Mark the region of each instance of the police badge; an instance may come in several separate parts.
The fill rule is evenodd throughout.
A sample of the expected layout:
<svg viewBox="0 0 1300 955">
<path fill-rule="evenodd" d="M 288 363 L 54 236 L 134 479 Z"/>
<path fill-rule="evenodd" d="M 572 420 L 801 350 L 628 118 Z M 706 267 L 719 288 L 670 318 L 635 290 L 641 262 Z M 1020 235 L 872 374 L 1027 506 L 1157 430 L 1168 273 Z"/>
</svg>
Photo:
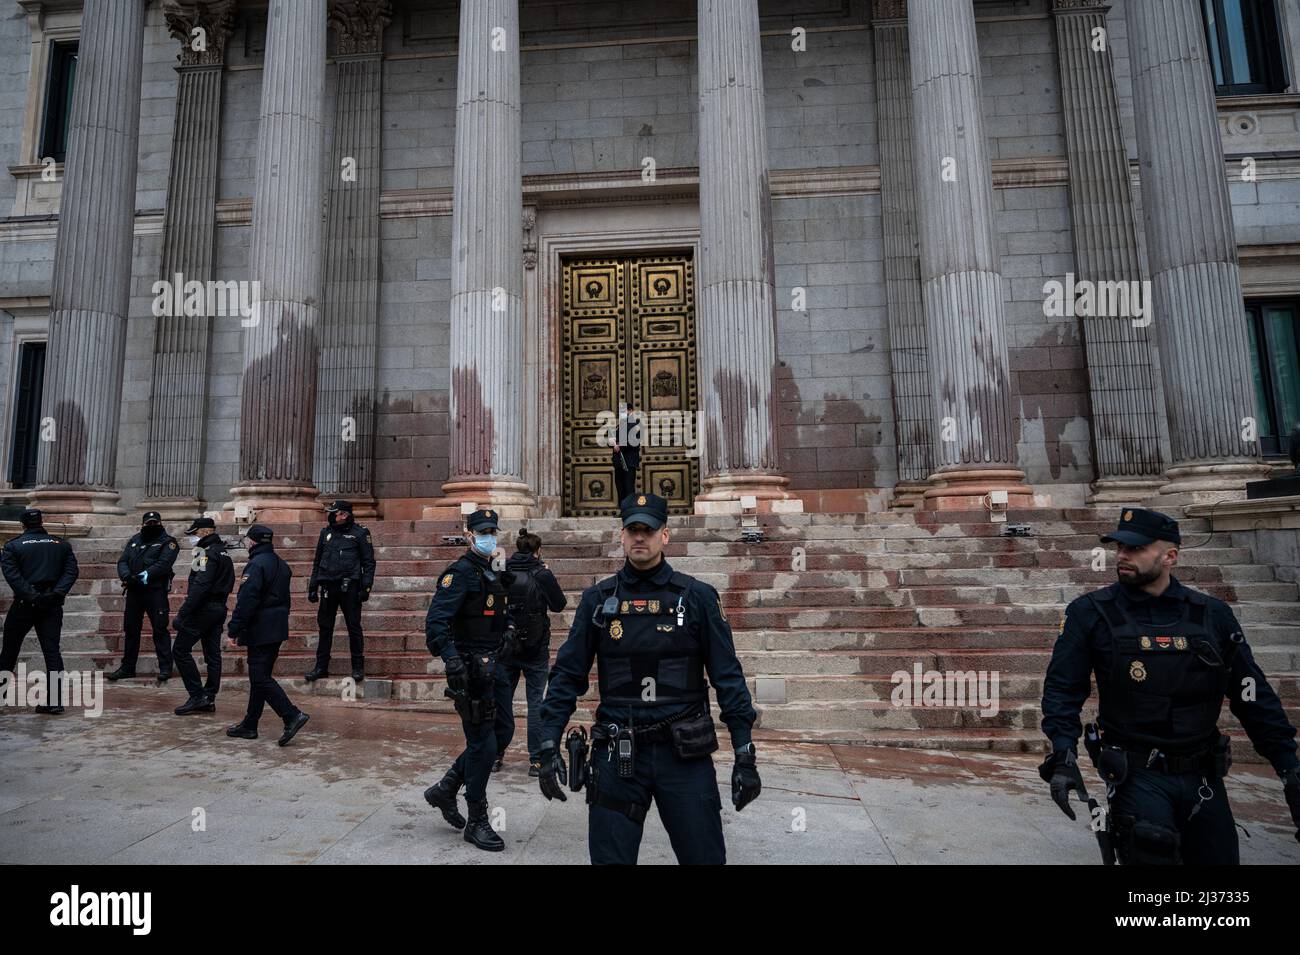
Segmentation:
<svg viewBox="0 0 1300 955">
<path fill-rule="evenodd" d="M 620 640 L 623 634 L 623 629 L 621 620 L 615 619 L 610 623 L 609 632 L 611 639 L 616 640 Z"/>
<path fill-rule="evenodd" d="M 1143 682 L 1147 677 L 1147 673 L 1144 664 L 1139 660 L 1133 660 L 1130 666 L 1130 678 L 1137 682 Z"/>
</svg>

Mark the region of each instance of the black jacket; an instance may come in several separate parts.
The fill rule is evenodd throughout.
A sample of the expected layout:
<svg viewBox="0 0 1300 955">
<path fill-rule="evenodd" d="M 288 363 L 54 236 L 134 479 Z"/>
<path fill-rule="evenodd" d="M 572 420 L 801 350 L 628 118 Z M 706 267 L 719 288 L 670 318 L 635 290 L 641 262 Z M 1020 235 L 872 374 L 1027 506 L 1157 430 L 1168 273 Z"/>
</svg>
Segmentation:
<svg viewBox="0 0 1300 955">
<path fill-rule="evenodd" d="M 165 589 L 173 575 L 173 567 L 178 555 L 178 542 L 164 530 L 157 538 L 145 539 L 140 532 L 135 534 L 125 546 L 117 564 L 117 573 L 120 580 L 129 586 L 140 586 L 138 574 L 148 571 L 147 589 Z"/>
<path fill-rule="evenodd" d="M 486 610 L 478 605 L 488 597 L 504 597 L 513 579 L 512 571 L 494 572 L 489 559 L 472 551 L 468 551 L 445 569 L 436 582 L 436 588 L 426 615 L 425 630 L 427 647 L 432 655 L 441 657 L 446 662 L 459 655 L 458 644 L 490 643 L 489 635 L 483 632 L 471 637 L 468 631 L 473 627 L 487 627 L 478 614 L 481 609 L 486 616 Z M 497 600 L 493 614 L 504 608 L 504 615 L 494 616 L 491 639 L 496 639 L 505 627 L 513 624 L 513 609 L 505 599 Z"/>
<path fill-rule="evenodd" d="M 0 551 L 0 569 L 18 600 L 31 601 L 37 594 L 53 593 L 62 601 L 78 578 L 78 566 L 71 545 L 61 538 L 47 533 L 43 528 L 34 528 L 25 532 L 7 542 Z"/>
<path fill-rule="evenodd" d="M 1080 712 L 1091 691 L 1091 677 L 1094 672 L 1101 696 L 1127 692 L 1122 680 L 1119 686 L 1111 684 L 1114 653 L 1107 624 L 1093 601 L 1086 595 L 1073 600 L 1066 609 L 1044 681 L 1042 730 L 1056 749 L 1074 749 L 1082 732 Z M 1200 594 L 1209 605 L 1207 625 L 1217 639 L 1219 655 L 1227 662 L 1226 687 L 1239 688 L 1247 678 L 1253 681 L 1254 696 L 1245 700 L 1240 692 L 1225 694 L 1231 711 L 1241 723 L 1256 750 L 1280 772 L 1298 764 L 1295 734 L 1279 699 L 1256 662 L 1243 636 L 1229 653 L 1230 636 L 1242 631 L 1229 605 L 1215 598 Z M 1179 618 L 1188 596 L 1195 593 L 1174 578 L 1159 597 L 1118 582 L 1108 588 L 1126 614 L 1155 633 L 1159 627 Z M 1104 711 L 1099 716 L 1104 731 L 1108 729 Z M 1178 742 L 1170 740 L 1171 752 Z"/>
<path fill-rule="evenodd" d="M 554 575 L 538 557 L 528 552 L 518 551 L 507 560 L 506 568 L 515 574 L 514 586 L 518 588 L 526 576 L 531 576 L 535 584 L 534 591 L 540 607 L 529 607 L 512 599 L 513 618 L 517 626 L 522 626 L 525 620 L 530 621 L 535 618 L 540 622 L 547 638 L 550 632 L 550 623 L 547 611 L 557 613 L 563 611 L 567 605 L 567 599 Z"/>
<path fill-rule="evenodd" d="M 308 589 L 316 589 L 320 584 L 345 580 L 359 581 L 363 590 L 372 589 L 375 572 L 375 557 L 369 531 L 364 527 L 350 520 L 346 523 L 327 526 L 320 531 L 316 547 Z"/>
<path fill-rule="evenodd" d="M 292 573 L 287 563 L 274 552 L 272 542 L 255 544 L 249 551 L 250 559 L 244 570 L 234 610 L 228 625 L 228 633 L 239 645 L 248 646 L 283 642 L 289 635 L 290 590 Z"/>
<path fill-rule="evenodd" d="M 177 624 L 187 616 L 211 604 L 220 604 L 224 611 L 227 598 L 234 588 L 235 573 L 233 563 L 220 536 L 214 533 L 201 538 L 195 548 L 187 584 L 186 598 L 175 618 Z"/>
</svg>

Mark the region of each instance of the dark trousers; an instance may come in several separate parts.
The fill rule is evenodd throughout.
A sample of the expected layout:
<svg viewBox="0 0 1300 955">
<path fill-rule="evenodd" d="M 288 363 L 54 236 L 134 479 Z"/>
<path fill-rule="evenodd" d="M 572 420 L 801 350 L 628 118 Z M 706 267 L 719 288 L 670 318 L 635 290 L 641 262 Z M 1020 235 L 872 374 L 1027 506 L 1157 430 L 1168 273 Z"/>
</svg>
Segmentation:
<svg viewBox="0 0 1300 955">
<path fill-rule="evenodd" d="M 221 682 L 221 640 L 226 614 L 226 604 L 210 601 L 203 606 L 189 614 L 178 628 L 172 651 L 174 665 L 191 697 L 205 697 L 210 701 L 215 699 Z M 200 681 L 198 670 L 191 652 L 196 643 L 200 643 L 206 668 L 206 685 Z"/>
<path fill-rule="evenodd" d="M 338 583 L 321 583 L 317 618 L 319 638 L 316 654 L 317 666 L 326 670 L 329 665 L 337 613 L 342 610 L 349 638 L 351 661 L 353 668 L 361 668 L 364 663 L 363 631 L 361 624 L 361 589 L 359 581 L 350 581 L 345 592 Z"/>
<path fill-rule="evenodd" d="M 131 587 L 125 591 L 125 607 L 123 620 L 124 640 L 122 666 L 126 670 L 135 671 L 140 647 L 143 617 L 147 614 L 152 627 L 154 645 L 160 672 L 170 670 L 172 666 L 171 643 L 168 627 L 169 606 L 166 588 Z"/>
<path fill-rule="evenodd" d="M 246 726 L 254 729 L 260 720 L 265 704 L 269 704 L 275 713 L 286 723 L 300 712 L 292 703 L 272 675 L 273 668 L 281 647 L 280 643 L 247 646 L 247 661 L 250 685 L 247 713 L 243 721 Z"/>
<path fill-rule="evenodd" d="M 533 654 L 521 661 L 499 665 L 495 687 L 496 699 L 496 722 L 495 733 L 498 756 L 504 754 L 515 734 L 515 722 L 513 708 L 513 698 L 522 673 L 524 677 L 527 706 L 527 731 L 529 760 L 535 758 L 540 748 L 540 712 L 547 680 L 549 657 L 548 645 L 544 644 Z"/>
<path fill-rule="evenodd" d="M 616 503 L 621 501 L 627 496 L 635 492 L 637 483 L 639 479 L 639 453 L 634 455 L 626 451 L 621 452 L 627 464 L 626 470 L 620 467 L 619 451 L 613 455 L 617 497 Z"/>
<path fill-rule="evenodd" d="M 477 723 L 470 722 L 469 714 L 459 711 L 466 745 L 455 761 L 452 770 L 464 779 L 466 800 L 471 801 L 486 801 L 486 784 L 493 764 L 499 752 L 497 738 L 500 723 L 494 718 L 483 719 Z M 472 658 L 472 654 L 462 654 L 470 656 L 469 693 L 491 700 L 497 700 L 501 671 L 499 664 L 485 671 Z"/>
<path fill-rule="evenodd" d="M 1121 863 L 1128 865 L 1188 864 L 1193 865 L 1239 865 L 1239 849 L 1235 823 L 1222 779 L 1205 779 L 1212 797 L 1202 803 L 1198 791 L 1203 783 L 1200 774 L 1175 775 L 1130 766 L 1129 775 L 1110 801 L 1110 824 Z M 1200 807 L 1193 816 L 1192 810 L 1199 802 Z"/>
<path fill-rule="evenodd" d="M 62 682 L 55 676 L 62 673 L 64 666 L 60 645 L 63 612 L 61 605 L 38 609 L 27 603 L 15 600 L 6 614 L 3 626 L 3 640 L 0 646 L 0 671 L 14 672 L 22 645 L 31 628 L 35 628 L 45 664 L 49 691 L 49 705 L 61 705 L 60 687 Z"/>
<path fill-rule="evenodd" d="M 721 804 L 712 757 L 681 761 L 675 754 L 671 742 L 638 743 L 632 778 L 619 778 L 615 761 L 607 760 L 607 745 L 602 741 L 593 745 L 592 775 L 587 784 L 589 824 L 589 853 L 592 864 L 636 864 L 644 825 L 622 808 L 611 808 L 601 802 L 649 807 L 652 799 L 670 839 L 677 861 L 682 864 L 725 864 L 726 858 L 721 817 Z"/>
</svg>

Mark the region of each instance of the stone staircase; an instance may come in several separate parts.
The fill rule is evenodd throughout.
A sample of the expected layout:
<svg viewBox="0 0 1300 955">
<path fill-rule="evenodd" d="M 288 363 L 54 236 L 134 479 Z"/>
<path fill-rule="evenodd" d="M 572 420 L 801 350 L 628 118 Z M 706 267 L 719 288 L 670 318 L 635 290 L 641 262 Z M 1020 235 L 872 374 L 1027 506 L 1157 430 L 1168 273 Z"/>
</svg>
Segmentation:
<svg viewBox="0 0 1300 955">
<path fill-rule="evenodd" d="M 1114 581 L 1111 552 L 1105 570 L 1092 569 L 1098 534 L 1114 527 L 1114 512 L 1084 509 L 1011 512 L 1008 522 L 1032 524 L 1033 537 L 1002 537 L 984 513 L 886 513 L 761 515 L 762 543 L 744 543 L 735 517 L 674 517 L 667 555 L 674 567 L 718 588 L 758 710 L 760 737 L 961 749 L 1039 751 L 1045 744 L 1038 727 L 1042 680 L 1063 608 L 1076 595 Z M 379 689 L 383 704 L 450 712 L 440 666 L 425 650 L 423 622 L 435 578 L 464 548 L 441 542 L 456 526 L 428 521 L 377 521 L 368 523 L 376 544 L 378 575 L 363 618 L 367 636 L 367 700 Z M 1300 717 L 1300 607 L 1296 584 L 1283 582 L 1226 534 L 1212 534 L 1203 519 L 1183 521 L 1184 545 L 1177 574 L 1185 583 L 1231 602 L 1263 669 L 1288 705 L 1293 721 Z M 132 527 L 95 527 L 89 537 L 74 540 L 83 573 L 65 608 L 64 651 L 67 668 L 112 668 L 120 655 L 122 599 L 115 575 L 115 560 Z M 538 519 L 526 523 L 545 540 L 542 555 L 569 596 L 570 607 L 552 619 L 554 652 L 563 640 L 582 589 L 613 572 L 622 561 L 614 525 L 605 518 Z M 315 609 L 304 593 L 318 526 L 277 525 L 277 549 L 296 573 L 290 638 L 276 668 L 295 692 L 339 694 L 349 665 L 341 617 L 336 628 L 333 676 L 310 687 L 300 679 L 315 659 Z M 996 715 L 982 717 L 975 706 L 893 705 L 894 673 L 922 671 L 997 671 L 1001 704 Z M 183 547 L 171 600 L 174 613 L 183 599 L 188 549 Z M 225 669 L 234 684 L 245 678 L 243 653 L 225 653 Z M 152 673 L 155 666 L 146 622 L 139 672 Z M 40 661 L 34 635 L 25 647 L 24 659 Z M 511 541 L 518 522 L 506 522 L 502 540 Z M 238 571 L 246 554 L 232 550 Z M 1236 725 L 1225 709 L 1224 728 Z M 178 682 L 165 691 L 179 696 Z"/>
</svg>

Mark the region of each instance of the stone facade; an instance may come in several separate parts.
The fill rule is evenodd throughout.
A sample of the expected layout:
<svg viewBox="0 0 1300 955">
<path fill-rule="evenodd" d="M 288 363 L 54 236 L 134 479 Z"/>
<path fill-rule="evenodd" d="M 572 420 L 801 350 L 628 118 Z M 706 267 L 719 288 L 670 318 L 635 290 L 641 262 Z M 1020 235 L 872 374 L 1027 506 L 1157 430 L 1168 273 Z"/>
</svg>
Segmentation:
<svg viewBox="0 0 1300 955">
<path fill-rule="evenodd" d="M 724 88 L 741 62 L 756 69 L 762 153 L 744 168 L 767 179 L 753 194 L 700 203 L 735 164 L 735 149 L 701 155 L 700 110 L 742 110 L 736 96 L 703 106 L 706 81 L 696 3 L 519 4 L 517 39 L 485 54 L 484 73 L 514 57 L 518 108 L 488 144 L 517 135 L 519 161 L 480 166 L 518 194 L 490 196 L 522 217 L 512 249 L 503 230 L 478 251 L 489 271 L 457 276 L 458 256 L 476 247 L 457 222 L 453 184 L 463 181 L 468 204 L 485 146 L 458 145 L 458 37 L 465 28 L 455 5 L 391 0 L 379 31 L 378 145 L 361 170 L 373 198 L 346 207 L 374 227 L 334 221 L 339 129 L 358 138 L 356 58 L 367 52 L 356 17 L 375 17 L 372 2 L 332 3 L 323 91 L 312 97 L 324 138 L 294 202 L 316 203 L 295 222 L 316 221 L 326 242 L 375 242 L 374 292 L 330 313 L 331 278 L 325 275 L 326 313 L 374 323 L 370 335 L 341 349 L 316 319 L 292 365 L 322 388 L 355 387 L 311 363 L 363 346 L 374 395 L 366 408 L 374 456 L 355 492 L 393 517 L 419 516 L 427 506 L 484 498 L 558 514 L 555 343 L 555 249 L 627 248 L 635 236 L 668 235 L 700 256 L 698 279 L 752 278 L 753 307 L 699 303 L 702 358 L 716 367 L 737 363 L 709 349 L 710 333 L 771 321 L 775 362 L 750 361 L 740 378 L 770 392 L 771 432 L 753 449 L 734 444 L 700 472 L 725 498 L 771 486 L 812 510 L 877 509 L 891 505 L 901 481 L 920 498 L 945 460 L 936 410 L 929 459 L 900 454 L 898 302 L 912 257 L 952 274 L 978 274 L 1005 353 L 989 396 L 1008 427 L 991 461 L 1002 483 L 1069 505 L 1103 493 L 1094 409 L 1100 405 L 1081 318 L 1044 314 L 1044 283 L 1085 272 L 1072 196 L 1096 167 L 1081 162 L 1063 82 L 1113 83 L 1111 197 L 1127 170 L 1133 246 L 1113 261 L 1152 279 L 1152 189 L 1160 189 L 1157 136 L 1142 133 L 1146 103 L 1166 103 L 1158 74 L 1136 79 L 1132 38 L 1146 23 L 1127 4 L 1018 0 L 972 2 L 969 59 L 946 33 L 924 57 L 932 68 L 967 61 L 983 139 L 974 192 L 988 251 L 958 261 L 939 217 L 918 229 L 917 249 L 896 242 L 899 168 L 882 155 L 884 138 L 913 123 L 913 165 L 953 154 L 940 140 L 952 93 L 927 101 L 928 126 L 894 112 L 903 101 L 898 54 L 878 63 L 887 29 L 907 34 L 935 14 L 922 3 L 757 4 L 758 27 L 717 53 Z M 52 507 L 71 491 L 88 510 L 132 509 L 168 491 L 146 463 L 161 441 L 158 408 L 169 386 L 200 395 L 197 412 L 167 407 L 172 427 L 202 416 L 191 496 L 216 509 L 260 474 L 248 440 L 250 336 L 239 315 L 211 316 L 202 361 L 164 380 L 152 287 L 175 257 L 167 203 L 196 200 L 175 182 L 177 124 L 196 107 L 177 93 L 187 67 L 171 26 L 181 8 L 225 7 L 200 0 L 144 0 L 132 245 L 119 351 L 87 357 L 56 340 L 59 278 L 60 203 L 74 194 L 75 167 L 43 181 L 37 151 L 43 50 L 51 39 L 80 35 L 81 4 L 56 0 L 0 0 L 0 149 L 10 173 L 0 176 L 0 431 L 7 460 L 12 440 L 16 343 L 51 337 L 49 361 L 92 363 L 107 379 L 81 402 L 107 401 L 120 366 L 114 448 L 102 474 L 41 466 L 36 499 Z M 1189 143 L 1217 127 L 1223 151 L 1223 206 L 1178 196 L 1206 213 L 1239 296 L 1300 295 L 1300 102 L 1291 94 L 1181 103 Z M 222 56 L 211 247 L 199 253 L 214 280 L 248 281 L 253 275 L 264 71 L 273 1 L 234 3 Z M 1205 421 L 1217 408 L 1168 402 L 1169 383 L 1195 379 L 1192 393 L 1212 396 L 1249 369 L 1215 370 L 1162 352 L 1202 332 L 1163 321 L 1158 297 L 1148 358 L 1128 373 L 1151 386 L 1151 427 L 1139 456 L 1158 448 L 1159 462 L 1119 495 L 1157 500 L 1174 464 L 1209 470 L 1173 475 L 1175 490 L 1232 497 L 1245 477 L 1266 471 L 1254 447 L 1171 440 L 1168 420 Z M 327 449 L 326 422 L 278 379 L 261 404 L 292 409 L 317 432 L 299 435 L 287 480 L 302 492 L 339 488 L 343 456 Z M 458 341 L 452 302 L 500 285 L 518 313 L 511 335 L 471 353 Z M 1093 76 L 1063 73 L 1062 17 L 1083 14 L 1105 23 L 1111 63 Z M 456 442 L 481 424 L 465 407 L 518 413 L 506 445 L 484 449 Z M 955 368 L 954 341 L 934 341 L 955 314 L 937 297 L 927 315 L 930 368 Z M 764 221 L 771 258 L 736 259 L 728 239 L 751 213 Z M 1293 76 L 1300 65 L 1300 0 L 1279 0 Z M 493 398 L 457 401 L 454 384 L 468 367 L 493 379 Z M 702 408 L 717 421 L 749 400 L 712 391 L 701 365 Z M 944 195 L 936 170 L 915 168 L 912 189 L 924 204 Z M 460 7 L 506 25 L 515 3 L 465 1 Z M 712 17 L 752 12 L 752 0 L 704 4 Z M 1159 246 L 1158 271 L 1194 266 Z M 1244 156 L 1257 158 L 1255 182 L 1232 174 Z M 326 17 L 324 1 L 295 6 L 296 16 Z M 312 298 L 310 281 L 292 291 L 298 304 Z M 273 415 L 257 426 L 271 436 L 283 421 Z M 336 248 L 303 261 L 339 263 Z M 1239 329 L 1226 353 L 1241 365 Z M 902 440 L 916 445 L 912 412 Z M 1202 161 L 1200 189 L 1216 181 Z M 720 479 L 737 467 L 752 479 Z M 500 266 L 519 281 L 490 278 Z"/>
</svg>

